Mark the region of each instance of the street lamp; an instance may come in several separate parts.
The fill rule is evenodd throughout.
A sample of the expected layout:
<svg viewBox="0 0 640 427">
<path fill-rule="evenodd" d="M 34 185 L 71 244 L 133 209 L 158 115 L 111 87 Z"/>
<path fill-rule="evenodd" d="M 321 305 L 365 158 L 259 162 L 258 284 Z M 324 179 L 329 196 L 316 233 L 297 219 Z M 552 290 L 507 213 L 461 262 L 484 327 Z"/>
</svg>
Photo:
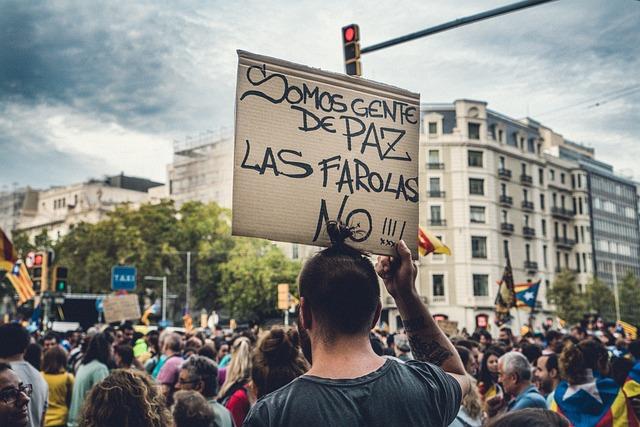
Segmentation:
<svg viewBox="0 0 640 427">
<path fill-rule="evenodd" d="M 143 280 L 156 281 L 162 281 L 162 322 L 166 324 L 166 315 L 167 293 L 167 280 L 166 276 L 145 276 Z"/>
</svg>

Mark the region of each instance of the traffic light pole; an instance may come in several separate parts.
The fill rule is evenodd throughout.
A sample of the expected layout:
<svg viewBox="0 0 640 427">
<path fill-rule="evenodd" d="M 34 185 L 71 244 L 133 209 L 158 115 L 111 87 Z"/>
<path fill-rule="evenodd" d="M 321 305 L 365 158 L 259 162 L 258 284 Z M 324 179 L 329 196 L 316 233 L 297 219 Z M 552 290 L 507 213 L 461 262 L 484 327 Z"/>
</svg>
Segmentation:
<svg viewBox="0 0 640 427">
<path fill-rule="evenodd" d="M 369 53 L 419 38 L 431 35 L 455 28 L 491 18 L 539 5 L 551 2 L 557 0 L 524 0 L 516 3 L 458 19 L 413 33 L 383 42 L 367 47 L 361 48 L 360 53 L 362 54 Z"/>
</svg>

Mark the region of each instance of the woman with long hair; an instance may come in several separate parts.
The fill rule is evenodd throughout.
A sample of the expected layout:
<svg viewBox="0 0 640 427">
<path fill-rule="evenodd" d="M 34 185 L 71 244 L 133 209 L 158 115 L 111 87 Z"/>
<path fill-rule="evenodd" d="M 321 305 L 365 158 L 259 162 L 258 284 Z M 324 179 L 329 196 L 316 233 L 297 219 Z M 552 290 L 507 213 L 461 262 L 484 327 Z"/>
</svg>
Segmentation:
<svg viewBox="0 0 640 427">
<path fill-rule="evenodd" d="M 218 394 L 218 402 L 225 406 L 231 413 L 236 426 L 241 426 L 250 408 L 250 404 L 247 391 L 247 384 L 251 377 L 251 357 L 250 340 L 245 337 L 239 337 L 234 341 L 231 351 L 231 359 L 226 371 L 226 378 Z"/>
<path fill-rule="evenodd" d="M 48 408 L 45 415 L 44 427 L 59 427 L 66 426 L 74 381 L 74 376 L 66 371 L 67 357 L 67 353 L 59 346 L 55 346 L 46 351 L 43 358 L 41 374 L 48 385 Z"/>
<path fill-rule="evenodd" d="M 84 427 L 168 427 L 172 425 L 171 416 L 165 405 L 164 399 L 153 382 L 148 375 L 137 370 L 125 369 L 116 369 L 102 381 L 92 388 L 87 397 L 80 416 L 79 426 Z"/>
<path fill-rule="evenodd" d="M 635 415 L 631 404 L 619 384 L 609 377 L 609 355 L 607 350 L 601 342 L 593 339 L 586 339 L 576 344 L 567 341 L 559 358 L 558 364 L 562 380 L 554 392 L 550 405 L 550 409 L 563 415 L 568 418 L 572 425 L 597 425 L 603 427 L 611 427 L 621 425 L 638 425 L 639 422 Z"/>
<path fill-rule="evenodd" d="M 485 402 L 498 394 L 500 387 L 498 383 L 498 358 L 505 353 L 496 347 L 489 347 L 484 352 L 480 367 L 478 374 L 478 390 L 482 398 Z"/>
<path fill-rule="evenodd" d="M 466 370 L 467 376 L 472 384 L 468 393 L 464 395 L 461 404 L 460 409 L 454 421 L 448 427 L 480 427 L 482 424 L 482 404 L 476 386 L 476 381 L 471 374 L 471 369 L 474 365 L 474 361 L 473 356 L 467 348 L 459 346 L 455 346 L 461 358 Z"/>
<path fill-rule="evenodd" d="M 98 333 L 91 338 L 81 364 L 77 371 L 76 378 L 73 389 L 71 402 L 68 419 L 68 427 L 75 427 L 77 424 L 77 420 L 83 403 L 87 394 L 95 384 L 101 381 L 109 375 L 109 366 L 111 362 L 112 339 L 107 333 Z"/>
<path fill-rule="evenodd" d="M 275 327 L 261 336 L 253 353 L 251 375 L 252 383 L 258 398 L 282 387 L 309 370 L 309 365 L 302 354 L 298 344 L 299 340 L 295 330 L 286 331 L 281 327 Z"/>
</svg>

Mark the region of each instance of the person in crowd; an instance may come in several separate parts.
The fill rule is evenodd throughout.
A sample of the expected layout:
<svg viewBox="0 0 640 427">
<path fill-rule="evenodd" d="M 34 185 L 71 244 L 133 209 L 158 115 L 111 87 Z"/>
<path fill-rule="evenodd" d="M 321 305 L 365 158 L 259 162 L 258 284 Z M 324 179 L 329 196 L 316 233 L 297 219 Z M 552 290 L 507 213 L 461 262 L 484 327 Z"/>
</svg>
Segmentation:
<svg viewBox="0 0 640 427">
<path fill-rule="evenodd" d="M 509 412 L 493 419 L 488 422 L 484 427 L 511 427 L 515 426 L 520 427 L 570 427 L 569 421 L 564 417 L 556 413 L 549 410 L 537 408 L 528 408 Z"/>
<path fill-rule="evenodd" d="M 212 361 L 216 361 L 216 351 L 213 342 L 210 343 L 212 344 L 206 344 L 198 351 L 198 355 L 203 356 L 208 358 Z"/>
<path fill-rule="evenodd" d="M 180 335 L 176 333 L 171 333 L 164 338 L 163 354 L 165 355 L 165 360 L 161 369 L 160 370 L 156 379 L 161 386 L 161 391 L 167 401 L 167 405 L 172 405 L 172 397 L 178 378 L 180 367 L 184 360 L 181 353 L 182 343 Z"/>
<path fill-rule="evenodd" d="M 125 322 L 120 329 L 122 332 L 122 336 L 120 341 L 117 345 L 128 345 L 133 346 L 134 344 L 134 338 L 135 332 L 134 328 L 132 324 L 128 322 Z"/>
<path fill-rule="evenodd" d="M 218 364 L 219 368 L 224 368 L 230 363 L 231 359 L 230 347 L 228 343 L 224 342 L 220 347 L 220 349 L 218 352 Z"/>
<path fill-rule="evenodd" d="M 475 377 L 479 368 L 482 358 L 482 354 L 480 350 L 480 344 L 476 341 L 469 339 L 461 339 L 456 342 L 456 345 L 466 348 L 470 351 L 473 357 L 475 364 L 475 370 L 471 375 Z"/>
<path fill-rule="evenodd" d="M 634 366 L 634 362 L 630 359 L 625 357 L 615 357 L 615 356 L 610 359 L 610 376 L 615 382 L 621 386 L 625 384 L 630 372 Z"/>
<path fill-rule="evenodd" d="M 111 364 L 112 352 L 111 337 L 105 333 L 98 333 L 91 338 L 81 364 L 77 371 L 72 394 L 71 404 L 69 409 L 68 422 L 68 427 L 74 427 L 78 425 L 78 418 L 83 404 L 88 393 L 95 384 L 99 383 L 109 375 L 109 365 Z"/>
<path fill-rule="evenodd" d="M 274 327 L 260 338 L 252 356 L 251 379 L 256 393 L 256 397 L 260 398 L 284 386 L 309 370 L 309 366 L 300 349 L 293 338 L 294 330 L 285 331 L 282 327 Z"/>
<path fill-rule="evenodd" d="M 538 358 L 534 366 L 534 382 L 538 389 L 547 399 L 547 407 L 550 407 L 553 392 L 557 387 L 560 381 L 560 374 L 558 364 L 558 355 L 551 353 L 550 354 L 542 355 Z"/>
<path fill-rule="evenodd" d="M 532 370 L 530 363 L 523 354 L 515 351 L 511 351 L 501 356 L 498 362 L 499 380 L 503 387 L 505 392 L 513 398 L 508 403 L 504 395 L 498 395 L 487 401 L 489 418 L 495 416 L 498 412 L 504 408 L 508 412 L 514 411 L 526 408 L 536 408 L 547 409 L 547 404 L 544 398 L 537 389 L 531 382 Z"/>
<path fill-rule="evenodd" d="M 43 350 L 41 346 L 36 342 L 30 342 L 24 352 L 24 360 L 27 362 L 37 370 L 41 370 L 42 356 Z"/>
<path fill-rule="evenodd" d="M 395 356 L 399 359 L 405 362 L 412 359 L 411 353 L 411 349 L 409 343 L 408 337 L 404 334 L 396 334 L 394 337 Z"/>
<path fill-rule="evenodd" d="M 588 337 L 586 329 L 582 326 L 580 325 L 576 325 L 571 328 L 570 332 L 571 336 L 575 338 L 579 342 L 584 340 Z"/>
<path fill-rule="evenodd" d="M 172 334 L 170 331 L 164 330 L 159 335 L 158 347 L 160 351 L 153 361 L 153 367 L 151 371 L 151 375 L 156 380 L 159 373 L 167 359 L 167 357 L 164 353 L 165 340 L 168 336 Z"/>
<path fill-rule="evenodd" d="M 129 369 L 134 367 L 134 353 L 133 349 L 130 345 L 126 344 L 117 345 L 114 349 L 114 361 L 116 368 L 123 369 Z"/>
<path fill-rule="evenodd" d="M 10 365 L 0 361 L 0 426 L 7 427 L 29 427 L 29 407 L 30 397 L 32 393 L 32 384 L 24 384 L 17 374 L 12 370 Z"/>
<path fill-rule="evenodd" d="M 59 427 L 66 426 L 68 413 L 70 404 L 74 381 L 74 376 L 66 371 L 67 355 L 61 346 L 54 346 L 45 352 L 43 359 L 41 374 L 48 385 L 49 390 L 48 401 L 49 402 L 47 411 L 45 415 L 44 427 Z"/>
<path fill-rule="evenodd" d="M 226 407 L 231 413 L 236 426 L 242 425 L 250 407 L 247 385 L 251 378 L 251 357 L 250 340 L 245 337 L 239 337 L 234 342 L 231 353 L 231 361 L 226 370 L 226 377 L 225 381 L 221 387 L 218 396 L 218 401 Z"/>
<path fill-rule="evenodd" d="M 213 361 L 203 356 L 193 355 L 183 363 L 180 370 L 178 382 L 176 386 L 177 390 L 192 390 L 200 393 L 207 401 L 211 407 L 214 415 L 215 426 L 220 427 L 233 427 L 233 420 L 230 412 L 224 406 L 217 402 L 216 397 L 218 391 L 217 376 L 217 367 Z"/>
<path fill-rule="evenodd" d="M 48 386 L 38 370 L 37 370 L 29 363 L 24 360 L 24 353 L 30 341 L 29 332 L 23 327 L 16 323 L 0 324 L 0 362 L 8 363 L 24 385 L 31 385 L 33 392 L 30 397 L 28 404 L 29 416 L 29 425 L 32 427 L 40 427 L 43 423 L 45 412 L 47 408 L 48 396 Z"/>
<path fill-rule="evenodd" d="M 79 419 L 79 427 L 172 427 L 171 415 L 165 404 L 164 399 L 148 375 L 140 371 L 128 369 L 116 369 L 91 389 L 85 400 Z"/>
<path fill-rule="evenodd" d="M 477 340 L 481 346 L 483 350 L 485 350 L 493 345 L 493 338 L 489 331 L 485 329 L 479 329 L 477 332 L 478 340 Z"/>
<path fill-rule="evenodd" d="M 215 414 L 211 407 L 203 396 L 197 392 L 189 390 L 180 390 L 175 395 L 175 403 L 172 412 L 175 427 L 205 427 L 220 426 L 215 421 Z"/>
<path fill-rule="evenodd" d="M 558 355 L 562 352 L 563 340 L 564 335 L 559 331 L 553 329 L 548 331 L 545 336 L 546 346 L 547 347 L 543 350 L 543 354 L 547 354 L 554 353 Z"/>
<path fill-rule="evenodd" d="M 509 350 L 513 348 L 515 342 L 513 334 L 512 329 L 508 327 L 502 327 L 499 331 L 498 340 L 502 346 Z"/>
<path fill-rule="evenodd" d="M 76 374 L 78 369 L 82 362 L 83 357 L 87 350 L 90 338 L 94 336 L 97 332 L 94 328 L 90 328 L 87 332 L 87 335 L 83 334 L 75 348 L 74 348 L 69 352 L 67 366 L 67 370 L 72 373 Z"/>
<path fill-rule="evenodd" d="M 58 340 L 58 336 L 51 332 L 46 334 L 43 340 L 43 351 L 46 352 L 46 351 L 59 345 Z"/>
<path fill-rule="evenodd" d="M 553 394 L 550 409 L 563 415 L 576 427 L 589 426 L 610 427 L 621 425 L 638 425 L 638 420 L 624 391 L 614 380 L 608 377 L 609 371 L 609 356 L 607 350 L 601 342 L 593 339 L 586 339 L 577 344 L 567 344 L 559 357 L 559 367 L 562 380 Z"/>
<path fill-rule="evenodd" d="M 499 358 L 503 353 L 498 347 L 490 347 L 484 351 L 478 375 L 478 387 L 480 395 L 485 402 L 498 394 L 501 390 L 498 381 L 498 362 Z"/>
<path fill-rule="evenodd" d="M 475 380 L 471 371 L 477 370 L 477 364 L 470 350 L 461 346 L 456 346 L 456 349 L 464 365 L 468 375 L 471 386 L 468 393 L 464 396 L 458 413 L 455 419 L 448 427 L 479 427 L 482 423 L 482 403 L 475 384 Z"/>
<path fill-rule="evenodd" d="M 518 347 L 519 351 L 526 357 L 530 364 L 535 364 L 535 362 L 542 354 L 542 349 L 539 345 L 525 341 L 521 341 Z"/>
<path fill-rule="evenodd" d="M 415 290 L 417 270 L 412 261 L 411 252 L 402 239 L 396 246 L 397 257 L 379 257 L 375 269 L 368 257 L 345 243 L 352 230 L 331 221 L 327 228 L 333 245 L 308 259 L 299 276 L 300 311 L 301 323 L 310 335 L 313 361 L 311 369 L 305 374 L 259 400 L 253 407 L 245 422 L 246 426 L 338 425 L 345 426 L 376 425 L 383 426 L 448 425 L 456 418 L 462 398 L 471 386 L 462 363 L 454 347 L 437 325 Z M 393 297 L 403 319 L 405 332 L 409 335 L 415 360 L 403 363 L 393 358 L 380 357 L 374 353 L 369 340 L 369 332 L 378 322 L 381 309 L 380 290 L 376 273 L 381 277 L 388 292 Z"/>
<path fill-rule="evenodd" d="M 134 356 L 140 363 L 143 366 L 144 363 L 148 358 L 144 360 L 139 359 L 144 355 L 149 355 L 148 349 L 148 345 L 142 333 L 136 331 L 133 338 L 132 343 L 133 350 L 134 352 Z"/>
<path fill-rule="evenodd" d="M 148 350 L 137 357 L 138 361 L 143 365 L 145 371 L 150 375 L 152 374 L 158 362 L 161 351 L 159 345 L 159 337 L 160 333 L 156 330 L 150 331 L 145 335 L 144 339 Z"/>
</svg>

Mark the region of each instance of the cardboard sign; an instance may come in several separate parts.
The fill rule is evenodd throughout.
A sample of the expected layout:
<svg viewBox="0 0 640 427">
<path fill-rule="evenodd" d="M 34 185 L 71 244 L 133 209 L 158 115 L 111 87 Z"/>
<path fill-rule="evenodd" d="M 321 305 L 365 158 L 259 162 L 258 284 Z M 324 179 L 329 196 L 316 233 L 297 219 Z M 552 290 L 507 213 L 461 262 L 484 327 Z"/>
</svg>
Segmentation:
<svg viewBox="0 0 640 427">
<path fill-rule="evenodd" d="M 458 331 L 458 322 L 456 321 L 442 320 L 438 320 L 437 323 L 440 328 L 448 337 L 452 337 L 457 335 Z"/>
<path fill-rule="evenodd" d="M 134 294 L 127 294 L 129 295 L 111 296 L 105 298 L 103 304 L 104 314 L 104 318 L 107 323 L 138 319 L 141 317 L 140 308 L 138 301 L 138 296 Z"/>
<path fill-rule="evenodd" d="M 355 232 L 348 244 L 375 254 L 395 254 L 395 243 L 403 238 L 417 259 L 418 210 L 419 95 L 400 89 L 359 78 L 319 70 L 271 58 L 239 51 L 236 104 L 232 234 L 327 247 L 330 241 L 326 232 L 326 223 L 331 220 L 338 220 L 354 228 Z"/>
</svg>

